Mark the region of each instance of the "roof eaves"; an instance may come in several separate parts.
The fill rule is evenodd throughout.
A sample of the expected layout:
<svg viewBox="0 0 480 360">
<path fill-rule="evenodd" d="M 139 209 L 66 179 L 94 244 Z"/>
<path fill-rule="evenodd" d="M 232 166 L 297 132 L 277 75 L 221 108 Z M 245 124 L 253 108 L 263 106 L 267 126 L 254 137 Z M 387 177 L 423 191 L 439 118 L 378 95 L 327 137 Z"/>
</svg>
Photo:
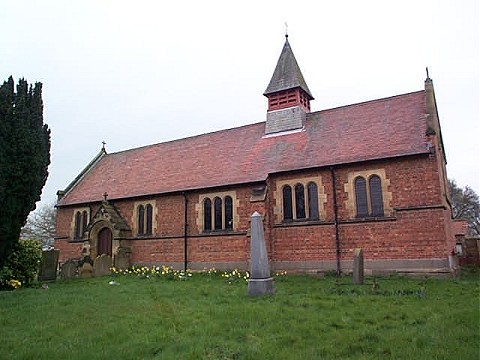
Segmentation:
<svg viewBox="0 0 480 360">
<path fill-rule="evenodd" d="M 103 147 L 100 151 L 89 163 L 75 178 L 63 191 L 64 192 L 63 196 L 65 196 L 77 185 L 94 166 L 107 154 L 104 148 Z"/>
<path fill-rule="evenodd" d="M 133 194 L 124 196 L 114 197 L 109 197 L 108 201 L 118 201 L 132 199 L 140 199 L 155 196 L 179 194 L 190 192 L 209 192 L 219 188 L 229 188 L 248 185 L 261 183 L 266 181 L 266 177 L 259 178 L 245 181 L 223 184 L 218 184 L 204 187 L 200 186 L 189 187 L 181 189 L 171 190 L 156 192 L 141 194 Z M 96 199 L 82 199 L 84 200 L 57 204 L 57 207 L 77 206 L 90 204 L 93 203 L 102 203 L 104 200 Z"/>
<path fill-rule="evenodd" d="M 272 171 L 268 173 L 268 177 L 273 176 L 271 175 L 298 172 L 309 170 L 331 168 L 329 167 L 349 166 L 362 163 L 379 161 L 395 159 L 414 156 L 420 156 L 429 155 L 432 153 L 427 149 L 424 151 L 414 151 L 401 153 L 385 156 L 374 157 L 368 158 L 360 158 L 342 161 L 327 163 L 316 165 L 288 169 L 276 171 Z"/>
</svg>

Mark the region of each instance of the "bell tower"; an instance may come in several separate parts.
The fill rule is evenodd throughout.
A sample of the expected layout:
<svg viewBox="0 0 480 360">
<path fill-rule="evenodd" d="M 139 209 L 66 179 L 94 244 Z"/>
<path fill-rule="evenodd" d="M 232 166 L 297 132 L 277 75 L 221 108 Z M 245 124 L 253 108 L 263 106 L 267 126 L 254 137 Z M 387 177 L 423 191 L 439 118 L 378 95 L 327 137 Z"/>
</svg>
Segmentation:
<svg viewBox="0 0 480 360">
<path fill-rule="evenodd" d="M 270 134 L 299 129 L 303 127 L 306 117 L 306 113 L 310 113 L 310 101 L 314 99 L 310 92 L 299 67 L 289 43 L 288 38 L 288 33 L 285 36 L 285 43 L 270 82 L 264 94 L 268 99 L 268 107 L 265 134 Z"/>
</svg>

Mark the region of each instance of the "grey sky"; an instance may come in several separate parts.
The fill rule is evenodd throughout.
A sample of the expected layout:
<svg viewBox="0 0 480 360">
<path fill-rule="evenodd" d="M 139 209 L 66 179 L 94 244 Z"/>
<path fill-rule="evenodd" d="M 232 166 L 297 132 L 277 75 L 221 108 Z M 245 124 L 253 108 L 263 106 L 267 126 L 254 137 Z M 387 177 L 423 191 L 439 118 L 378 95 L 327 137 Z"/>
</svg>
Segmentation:
<svg viewBox="0 0 480 360">
<path fill-rule="evenodd" d="M 285 22 L 288 22 L 289 40 L 307 83 L 315 99 L 311 104 L 314 111 L 415 91 L 423 89 L 426 65 L 434 82 L 448 164 L 448 175 L 462 186 L 469 185 L 479 194 L 479 6 L 477 0 L 349 1 L 181 1 L 169 2 L 151 1 L 19 1 L 1 0 L 0 5 L 0 79 L 25 77 L 30 83 L 41 81 L 44 87 L 45 120 L 52 130 L 52 160 L 49 177 L 42 196 L 42 203 L 54 202 L 56 190 L 65 188 L 99 151 L 104 140 L 108 153 L 265 120 L 267 104 L 262 94 L 268 84 L 284 42 Z"/>
</svg>

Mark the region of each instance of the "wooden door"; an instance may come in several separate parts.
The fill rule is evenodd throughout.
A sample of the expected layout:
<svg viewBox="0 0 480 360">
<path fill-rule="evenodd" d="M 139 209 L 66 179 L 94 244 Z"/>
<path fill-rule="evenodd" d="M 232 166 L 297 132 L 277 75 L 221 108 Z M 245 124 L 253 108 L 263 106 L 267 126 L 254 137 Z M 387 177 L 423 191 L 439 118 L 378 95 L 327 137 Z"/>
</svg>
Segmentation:
<svg viewBox="0 0 480 360">
<path fill-rule="evenodd" d="M 112 256 L 112 238 L 113 238 L 111 230 L 109 228 L 105 227 L 105 228 L 101 229 L 98 235 L 98 249 L 97 254 L 99 255 L 106 254 L 110 256 Z"/>
</svg>

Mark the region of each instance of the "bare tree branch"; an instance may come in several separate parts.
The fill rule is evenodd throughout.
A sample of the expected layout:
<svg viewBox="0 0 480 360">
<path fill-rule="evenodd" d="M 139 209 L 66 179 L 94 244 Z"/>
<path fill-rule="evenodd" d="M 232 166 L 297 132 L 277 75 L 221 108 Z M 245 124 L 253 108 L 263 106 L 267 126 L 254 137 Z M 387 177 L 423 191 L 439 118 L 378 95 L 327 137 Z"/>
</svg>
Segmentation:
<svg viewBox="0 0 480 360">
<path fill-rule="evenodd" d="M 53 204 L 47 204 L 42 206 L 33 212 L 29 214 L 27 221 L 24 227 L 22 228 L 20 236 L 21 239 L 35 239 L 41 241 L 43 245 L 53 245 L 55 230 L 55 220 L 56 210 Z"/>
<path fill-rule="evenodd" d="M 469 227 L 470 235 L 480 235 L 480 205 L 479 198 L 475 191 L 468 186 L 462 189 L 458 186 L 454 180 L 449 180 L 450 196 L 453 218 L 467 220 Z"/>
</svg>

